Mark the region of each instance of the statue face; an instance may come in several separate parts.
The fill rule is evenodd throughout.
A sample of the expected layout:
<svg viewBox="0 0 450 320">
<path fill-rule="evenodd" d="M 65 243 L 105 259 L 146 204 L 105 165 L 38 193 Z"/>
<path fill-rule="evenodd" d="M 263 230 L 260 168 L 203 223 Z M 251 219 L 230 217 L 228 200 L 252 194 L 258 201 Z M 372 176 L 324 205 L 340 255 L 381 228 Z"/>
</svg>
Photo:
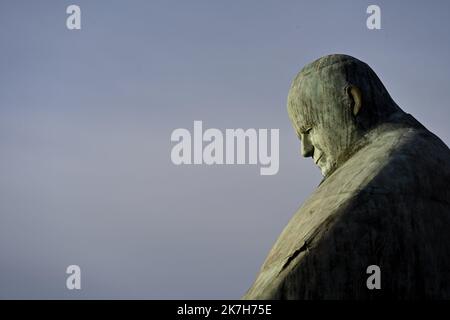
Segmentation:
<svg viewBox="0 0 450 320">
<path fill-rule="evenodd" d="M 301 142 L 301 154 L 305 157 L 312 157 L 316 165 L 320 168 L 322 175 L 326 177 L 328 175 L 339 166 L 340 160 L 351 145 L 354 140 L 356 129 L 354 122 L 352 121 L 350 109 L 346 108 L 344 94 L 341 84 L 337 84 L 336 88 L 322 86 L 320 80 L 316 79 L 302 79 L 301 84 L 297 86 L 294 85 L 291 89 L 288 100 L 288 111 L 293 126 Z"/>
<path fill-rule="evenodd" d="M 314 162 L 320 169 L 323 176 L 327 176 L 338 165 L 338 161 L 344 149 L 342 147 L 340 143 L 340 136 L 342 133 L 340 128 L 327 127 L 320 123 L 306 123 L 298 122 L 294 127 L 301 142 L 301 155 L 304 157 L 312 157 Z"/>
</svg>

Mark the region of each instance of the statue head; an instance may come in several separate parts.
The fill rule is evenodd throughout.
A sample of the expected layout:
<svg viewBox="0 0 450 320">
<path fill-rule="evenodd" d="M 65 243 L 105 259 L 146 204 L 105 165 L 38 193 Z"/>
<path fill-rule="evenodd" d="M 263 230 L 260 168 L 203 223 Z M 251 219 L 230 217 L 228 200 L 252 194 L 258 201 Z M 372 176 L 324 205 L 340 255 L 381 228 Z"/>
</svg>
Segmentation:
<svg viewBox="0 0 450 320">
<path fill-rule="evenodd" d="M 323 57 L 305 66 L 297 75 L 293 81 L 288 96 L 288 113 L 293 126 L 301 142 L 301 154 L 305 157 L 311 157 L 321 170 L 323 176 L 327 177 L 344 162 L 350 157 L 358 142 L 367 132 L 385 120 L 392 114 L 400 110 L 392 99 L 380 80 L 375 73 L 367 64 L 350 56 L 337 54 Z"/>
</svg>

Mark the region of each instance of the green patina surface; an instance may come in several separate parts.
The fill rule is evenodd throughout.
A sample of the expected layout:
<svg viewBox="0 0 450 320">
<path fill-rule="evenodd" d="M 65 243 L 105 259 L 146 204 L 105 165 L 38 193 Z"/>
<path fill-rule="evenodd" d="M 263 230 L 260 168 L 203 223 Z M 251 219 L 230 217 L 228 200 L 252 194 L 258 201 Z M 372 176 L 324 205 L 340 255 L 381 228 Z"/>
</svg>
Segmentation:
<svg viewBox="0 0 450 320">
<path fill-rule="evenodd" d="M 293 216 L 274 245 L 259 272 L 254 283 L 243 298 L 250 299 L 385 299 L 450 298 L 450 150 L 442 141 L 396 105 L 377 76 L 368 65 L 352 57 L 344 55 L 332 55 L 321 58 L 305 67 L 294 79 L 288 97 L 288 113 L 294 128 L 301 141 L 303 155 L 314 159 L 324 175 L 324 180 Z M 382 290 L 369 290 L 366 285 L 366 268 L 370 265 L 379 265 L 382 273 Z"/>
</svg>

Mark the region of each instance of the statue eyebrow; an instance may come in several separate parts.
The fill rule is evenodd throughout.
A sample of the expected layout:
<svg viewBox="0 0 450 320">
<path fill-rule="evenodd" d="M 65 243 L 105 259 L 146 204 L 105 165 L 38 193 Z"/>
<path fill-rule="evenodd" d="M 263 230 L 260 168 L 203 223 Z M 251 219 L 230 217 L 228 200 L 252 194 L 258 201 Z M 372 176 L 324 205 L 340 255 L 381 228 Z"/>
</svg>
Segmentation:
<svg viewBox="0 0 450 320">
<path fill-rule="evenodd" d="M 308 132 L 308 131 L 312 129 L 312 125 L 304 125 L 299 127 L 300 132 L 304 134 Z"/>
</svg>

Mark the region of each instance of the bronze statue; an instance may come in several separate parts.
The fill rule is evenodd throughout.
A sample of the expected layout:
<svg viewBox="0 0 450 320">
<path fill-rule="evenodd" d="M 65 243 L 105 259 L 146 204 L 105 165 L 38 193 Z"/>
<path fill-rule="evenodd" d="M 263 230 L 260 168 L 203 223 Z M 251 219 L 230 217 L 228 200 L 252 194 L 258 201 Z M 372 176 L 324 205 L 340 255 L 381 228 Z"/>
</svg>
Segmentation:
<svg viewBox="0 0 450 320">
<path fill-rule="evenodd" d="M 411 116 L 397 106 L 375 73 L 367 64 L 353 57 L 335 54 L 323 57 L 306 66 L 294 79 L 288 97 L 288 114 L 302 145 L 301 152 L 304 157 L 312 157 L 324 176 L 322 182 L 291 219 L 269 253 L 254 283 L 243 299 L 389 299 L 450 298 L 450 150 L 442 141 Z M 367 268 L 371 265 L 379 266 L 381 273 L 381 289 L 370 290 L 367 286 Z"/>
</svg>

